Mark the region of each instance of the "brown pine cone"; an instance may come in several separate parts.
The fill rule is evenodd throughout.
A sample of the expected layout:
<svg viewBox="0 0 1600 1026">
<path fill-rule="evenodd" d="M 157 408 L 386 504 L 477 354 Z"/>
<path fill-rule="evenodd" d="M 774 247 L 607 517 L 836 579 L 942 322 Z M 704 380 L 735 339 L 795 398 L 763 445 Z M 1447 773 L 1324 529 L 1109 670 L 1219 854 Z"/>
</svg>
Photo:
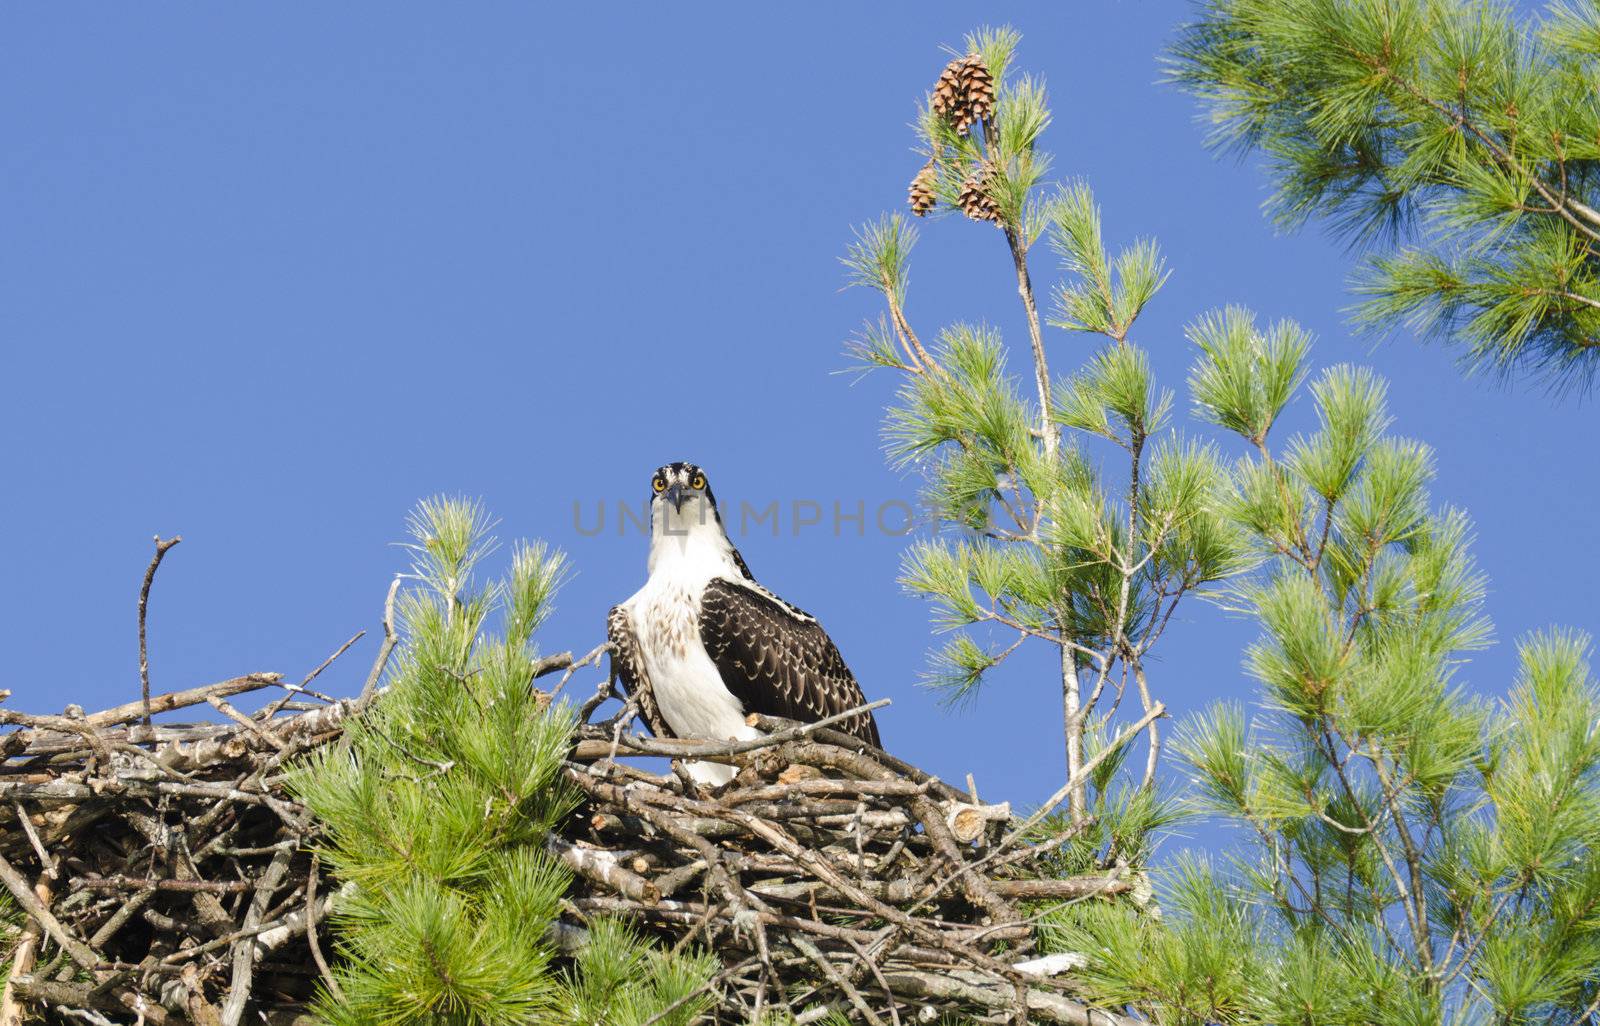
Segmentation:
<svg viewBox="0 0 1600 1026">
<path fill-rule="evenodd" d="M 912 212 L 919 217 L 925 216 L 936 205 L 937 199 L 935 188 L 936 174 L 934 162 L 930 160 L 918 173 L 910 183 L 908 199 Z"/>
<path fill-rule="evenodd" d="M 963 95 L 966 102 L 964 113 L 968 124 L 993 117 L 995 105 L 995 87 L 993 79 L 979 54 L 969 54 L 963 60 L 960 75 Z M 958 121 L 958 130 L 965 132 L 965 128 Z"/>
<path fill-rule="evenodd" d="M 972 220 L 999 223 L 999 212 L 997 203 L 988 191 L 988 186 L 993 170 L 985 165 L 978 165 L 964 181 L 958 199 L 958 204 L 965 215 Z"/>
<path fill-rule="evenodd" d="M 950 120 L 956 120 L 965 104 L 966 90 L 963 83 L 962 75 L 965 58 L 955 58 L 942 70 L 933 92 L 932 104 L 935 114 Z"/>
</svg>

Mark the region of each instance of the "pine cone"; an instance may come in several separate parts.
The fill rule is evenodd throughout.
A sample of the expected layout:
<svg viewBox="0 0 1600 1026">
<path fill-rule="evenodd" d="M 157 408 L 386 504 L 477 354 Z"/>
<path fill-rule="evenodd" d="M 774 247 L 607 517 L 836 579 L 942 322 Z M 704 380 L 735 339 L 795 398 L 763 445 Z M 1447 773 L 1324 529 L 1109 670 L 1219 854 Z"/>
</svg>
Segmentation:
<svg viewBox="0 0 1600 1026">
<path fill-rule="evenodd" d="M 969 54 L 963 62 L 960 74 L 964 97 L 966 101 L 964 114 L 968 124 L 993 117 L 995 104 L 995 87 L 992 77 L 979 54 Z M 958 131 L 965 132 L 965 128 L 958 120 Z"/>
<path fill-rule="evenodd" d="M 995 88 L 993 79 L 979 54 L 972 53 L 954 59 L 943 70 L 936 84 L 933 95 L 933 109 L 936 114 L 950 121 L 958 133 L 965 135 L 974 124 L 993 115 L 995 100 Z"/>
<path fill-rule="evenodd" d="M 966 216 L 973 220 L 999 223 L 999 212 L 997 203 L 988 191 L 988 184 L 992 176 L 992 169 L 985 165 L 978 165 L 964 181 L 958 199 L 958 204 Z"/>
<path fill-rule="evenodd" d="M 936 204 L 937 200 L 935 189 L 936 173 L 934 162 L 930 160 L 918 173 L 910 183 L 908 199 L 912 212 L 919 217 L 925 216 Z"/>
<path fill-rule="evenodd" d="M 966 92 L 962 78 L 962 74 L 965 58 L 954 59 L 943 69 L 934 88 L 932 104 L 935 114 L 950 120 L 957 120 L 965 104 Z"/>
</svg>

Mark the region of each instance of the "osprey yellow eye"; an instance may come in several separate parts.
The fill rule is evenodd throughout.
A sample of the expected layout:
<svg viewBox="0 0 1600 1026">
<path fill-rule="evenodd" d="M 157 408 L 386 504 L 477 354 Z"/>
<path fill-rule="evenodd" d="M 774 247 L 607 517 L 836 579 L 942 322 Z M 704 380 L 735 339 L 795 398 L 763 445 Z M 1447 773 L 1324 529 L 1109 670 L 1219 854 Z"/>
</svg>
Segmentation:
<svg viewBox="0 0 1600 1026">
<path fill-rule="evenodd" d="M 657 476 L 652 481 L 653 489 L 656 493 L 660 493 L 666 490 L 666 481 L 661 477 Z"/>
<path fill-rule="evenodd" d="M 692 488 L 697 489 L 703 489 L 706 484 L 706 480 L 703 474 L 696 473 L 690 483 Z"/>
</svg>

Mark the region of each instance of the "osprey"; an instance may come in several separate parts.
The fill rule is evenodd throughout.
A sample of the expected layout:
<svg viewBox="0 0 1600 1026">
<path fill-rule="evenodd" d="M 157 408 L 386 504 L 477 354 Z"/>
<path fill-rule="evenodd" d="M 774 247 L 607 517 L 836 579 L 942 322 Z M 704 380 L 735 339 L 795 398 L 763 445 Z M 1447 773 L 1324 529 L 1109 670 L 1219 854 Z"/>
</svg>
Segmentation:
<svg viewBox="0 0 1600 1026">
<path fill-rule="evenodd" d="M 752 712 L 810 722 L 865 704 L 862 692 L 833 642 L 815 618 L 760 586 L 728 537 L 703 470 L 680 461 L 659 468 L 651 479 L 651 536 L 647 581 L 633 596 L 610 610 L 608 628 L 614 670 L 653 733 L 665 738 L 743 740 L 761 736 L 745 719 Z M 838 727 L 876 746 L 880 738 L 870 712 L 841 721 Z M 706 763 L 689 763 L 691 776 L 708 784 L 723 784 L 734 776 L 733 767 Z"/>
</svg>

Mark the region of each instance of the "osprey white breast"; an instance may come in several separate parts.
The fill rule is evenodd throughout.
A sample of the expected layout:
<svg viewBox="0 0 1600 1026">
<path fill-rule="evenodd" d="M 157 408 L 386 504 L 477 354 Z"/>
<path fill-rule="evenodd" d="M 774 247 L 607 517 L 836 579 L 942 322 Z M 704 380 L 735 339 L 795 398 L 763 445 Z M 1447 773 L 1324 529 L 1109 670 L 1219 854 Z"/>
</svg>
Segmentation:
<svg viewBox="0 0 1600 1026">
<path fill-rule="evenodd" d="M 621 605 L 634 629 L 638 654 L 652 686 L 653 698 L 662 718 L 677 737 L 743 741 L 760 735 L 745 722 L 745 709 L 723 682 L 722 674 L 707 652 L 700 631 L 701 600 L 707 584 L 714 578 L 739 578 L 742 574 L 728 540 L 709 505 L 690 502 L 681 510 L 668 503 L 654 503 L 652 542 L 648 564 L 649 577 L 642 588 Z M 732 767 L 709 763 L 690 763 L 690 774 L 709 783 L 724 783 L 734 775 Z"/>
<path fill-rule="evenodd" d="M 654 572 L 644 586 L 623 605 L 634 625 L 641 659 L 650 678 L 659 712 L 677 736 L 690 738 L 741 739 L 758 736 L 746 723 L 743 707 L 726 686 L 716 665 L 711 661 L 699 633 L 700 601 L 709 576 L 680 560 L 673 560 L 671 565 Z"/>
</svg>

